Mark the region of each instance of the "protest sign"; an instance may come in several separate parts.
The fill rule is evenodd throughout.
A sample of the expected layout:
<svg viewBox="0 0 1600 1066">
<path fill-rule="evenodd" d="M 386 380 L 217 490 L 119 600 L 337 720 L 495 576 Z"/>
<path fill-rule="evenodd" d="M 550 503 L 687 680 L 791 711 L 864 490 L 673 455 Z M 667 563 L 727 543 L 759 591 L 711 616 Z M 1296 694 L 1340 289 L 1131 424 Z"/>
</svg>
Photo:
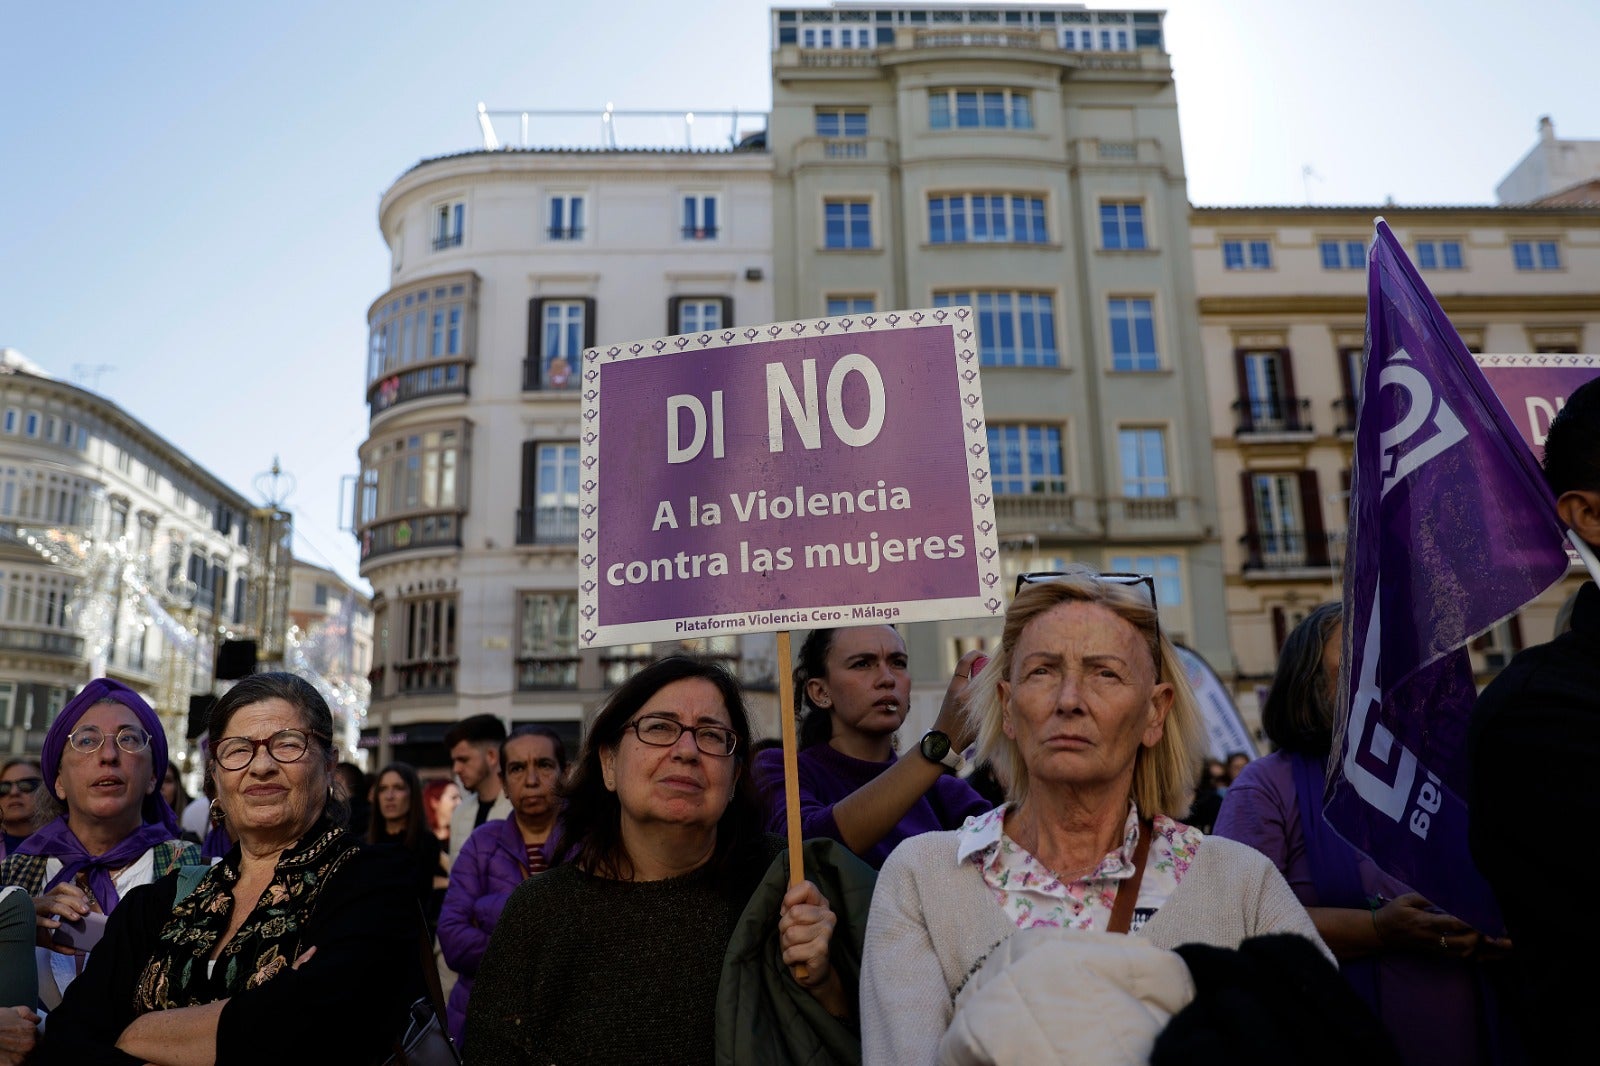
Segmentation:
<svg viewBox="0 0 1600 1066">
<path fill-rule="evenodd" d="M 728 329 L 586 350 L 583 357 L 579 571 L 581 642 L 584 647 L 808 627 L 998 615 L 1002 608 L 986 428 L 970 309 L 939 308 Z"/>
<path fill-rule="evenodd" d="M 1353 463 L 1339 708 L 1323 810 L 1330 825 L 1385 870 L 1448 911 L 1492 935 L 1502 931 L 1492 896 L 1469 858 L 1466 829 L 1466 726 L 1476 695 L 1465 645 L 1472 637 L 1507 617 L 1562 577 L 1568 568 L 1562 529 L 1550 494 L 1526 443 L 1387 225 L 1380 220 L 1369 256 L 1368 346 Z"/>
<path fill-rule="evenodd" d="M 1524 353 L 1520 354 L 1477 354 L 1474 359 L 1534 454 L 1540 456 L 1551 421 L 1575 389 L 1600 374 L 1600 356 L 1589 354 L 1550 353 Z"/>
<path fill-rule="evenodd" d="M 1244 752 L 1252 759 L 1258 754 L 1257 747 L 1228 690 L 1202 656 L 1184 645 L 1174 644 L 1174 648 L 1199 705 L 1206 732 L 1208 757 L 1223 761 L 1236 752 Z"/>
</svg>

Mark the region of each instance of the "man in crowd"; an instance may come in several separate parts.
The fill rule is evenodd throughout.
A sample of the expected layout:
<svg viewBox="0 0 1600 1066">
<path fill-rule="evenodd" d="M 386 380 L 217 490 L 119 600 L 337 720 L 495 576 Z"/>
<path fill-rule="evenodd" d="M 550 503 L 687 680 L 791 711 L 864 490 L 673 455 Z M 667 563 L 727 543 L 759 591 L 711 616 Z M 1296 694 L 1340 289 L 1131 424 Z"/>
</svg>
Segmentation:
<svg viewBox="0 0 1600 1066">
<path fill-rule="evenodd" d="M 1523 1031 L 1536 1061 L 1560 1061 L 1588 1035 L 1595 961 L 1600 955 L 1600 933 L 1583 898 L 1596 866 L 1584 841 L 1585 830 L 1600 814 L 1600 790 L 1594 786 L 1594 768 L 1600 764 L 1600 590 L 1592 580 L 1579 588 L 1569 630 L 1551 642 L 1521 651 L 1479 697 L 1470 726 L 1469 832 L 1474 859 L 1496 894 L 1513 944 L 1511 961 L 1523 999 Z M 1549 427 L 1543 468 L 1563 522 L 1592 548 L 1600 548 L 1600 378 L 1578 388 Z"/>
<path fill-rule="evenodd" d="M 489 820 L 505 819 L 511 812 L 510 803 L 504 795 L 499 774 L 499 747 L 508 735 L 504 724 L 494 715 L 480 714 L 463 719 L 446 734 L 445 744 L 450 754 L 453 770 L 464 792 L 475 793 L 477 802 L 465 797 L 452 814 L 449 853 L 452 863 L 466 839 L 473 829 Z"/>
</svg>

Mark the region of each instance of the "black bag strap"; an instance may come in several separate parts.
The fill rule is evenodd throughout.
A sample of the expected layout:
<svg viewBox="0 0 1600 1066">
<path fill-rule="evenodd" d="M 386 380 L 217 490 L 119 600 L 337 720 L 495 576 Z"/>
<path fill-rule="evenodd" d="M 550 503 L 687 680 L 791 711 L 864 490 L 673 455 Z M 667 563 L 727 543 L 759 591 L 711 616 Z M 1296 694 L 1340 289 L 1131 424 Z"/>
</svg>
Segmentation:
<svg viewBox="0 0 1600 1066">
<path fill-rule="evenodd" d="M 437 1016 L 442 1020 L 446 1015 L 445 1002 L 436 962 L 433 954 L 431 939 L 428 934 L 428 925 L 419 901 L 418 912 L 420 923 L 418 929 L 419 958 L 422 966 L 425 984 L 430 1002 Z"/>
<path fill-rule="evenodd" d="M 1126 880 L 1119 886 L 1111 917 L 1107 928 L 1108 932 L 1125 934 L 1129 932 L 1153 832 L 1153 821 L 1146 819 L 1139 821 L 1139 836 L 1134 855 L 1135 872 L 1132 877 Z"/>
</svg>

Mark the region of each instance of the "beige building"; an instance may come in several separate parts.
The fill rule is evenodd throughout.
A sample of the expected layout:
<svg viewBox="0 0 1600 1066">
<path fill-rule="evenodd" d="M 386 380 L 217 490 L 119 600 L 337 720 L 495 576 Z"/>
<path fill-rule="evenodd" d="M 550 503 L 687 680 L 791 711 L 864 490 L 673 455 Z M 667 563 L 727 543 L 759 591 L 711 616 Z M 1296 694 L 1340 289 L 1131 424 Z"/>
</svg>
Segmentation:
<svg viewBox="0 0 1600 1066">
<path fill-rule="evenodd" d="M 768 139 L 773 165 L 775 310 L 782 319 L 968 303 L 977 311 L 986 415 L 1005 573 L 1057 568 L 1068 560 L 1155 575 L 1164 626 L 1226 674 L 1233 670 L 1225 622 L 1218 506 L 1208 457 L 1214 414 L 1205 403 L 1188 207 L 1172 68 L 1164 43 L 1161 11 L 1087 10 L 1071 3 L 977 8 L 909 3 L 838 3 L 826 8 L 775 8 L 771 15 L 773 108 Z M 929 717 L 956 658 L 972 643 L 995 635 L 991 623 L 953 621 L 909 628 L 921 710 Z"/>
<path fill-rule="evenodd" d="M 1376 216 L 1384 216 L 1471 351 L 1481 353 L 1600 352 L 1600 207 L 1350 207 L 1194 208 L 1190 218 L 1223 546 L 1229 635 L 1238 663 L 1236 695 L 1248 718 L 1258 713 L 1257 689 L 1269 682 L 1284 635 L 1312 605 L 1341 596 L 1349 480 L 1366 311 L 1366 249 Z M 1473 645 L 1475 671 L 1483 682 L 1521 647 L 1550 639 L 1558 607 L 1580 582 L 1577 569 L 1569 579 Z"/>
<path fill-rule="evenodd" d="M 370 687 L 368 676 L 372 669 L 373 623 L 370 598 L 330 569 L 296 558 L 291 566 L 287 607 L 288 628 L 285 655 L 289 667 L 318 686 L 334 711 L 336 740 L 343 758 L 357 752 L 369 709 Z"/>
<path fill-rule="evenodd" d="M 1537 143 L 1496 187 L 1497 200 L 1503 204 L 1518 205 L 1539 204 L 1548 206 L 1593 204 L 1600 203 L 1600 140 L 1561 139 L 1557 137 L 1553 121 L 1548 115 L 1539 119 Z"/>
</svg>

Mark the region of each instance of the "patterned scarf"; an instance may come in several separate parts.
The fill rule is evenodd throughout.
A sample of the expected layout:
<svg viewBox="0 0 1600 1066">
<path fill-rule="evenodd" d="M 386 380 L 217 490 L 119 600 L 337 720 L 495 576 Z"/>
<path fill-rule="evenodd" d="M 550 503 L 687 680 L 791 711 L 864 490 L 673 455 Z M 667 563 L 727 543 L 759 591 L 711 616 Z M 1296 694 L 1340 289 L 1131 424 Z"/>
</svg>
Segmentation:
<svg viewBox="0 0 1600 1066">
<path fill-rule="evenodd" d="M 205 875 L 193 892 L 175 906 L 137 983 L 133 1004 L 139 1013 L 211 1002 L 260 985 L 290 968 L 301 950 L 300 931 L 314 911 L 322 889 L 343 863 L 360 849 L 357 840 L 324 818 L 279 858 L 271 881 L 233 938 L 224 947 L 211 974 L 207 974 L 207 960 L 231 922 L 233 903 L 232 892 L 240 877 L 239 850 L 235 848 Z"/>
</svg>

